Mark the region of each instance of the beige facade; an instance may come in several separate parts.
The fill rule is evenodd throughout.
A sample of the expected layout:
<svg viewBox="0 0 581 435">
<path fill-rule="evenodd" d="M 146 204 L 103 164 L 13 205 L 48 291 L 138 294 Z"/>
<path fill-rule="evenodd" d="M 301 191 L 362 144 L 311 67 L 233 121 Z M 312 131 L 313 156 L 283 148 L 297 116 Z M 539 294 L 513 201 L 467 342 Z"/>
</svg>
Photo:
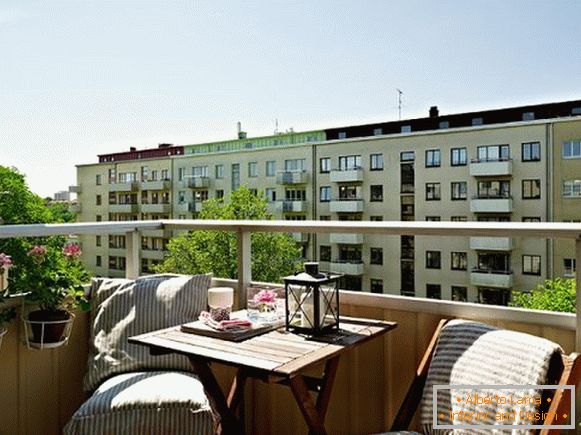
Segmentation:
<svg viewBox="0 0 581 435">
<path fill-rule="evenodd" d="M 558 119 L 497 124 L 318 142 L 206 154 L 193 154 L 154 159 L 83 165 L 78 166 L 79 221 L 143 219 L 195 217 L 205 199 L 223 195 L 227 199 L 234 186 L 245 185 L 265 194 L 272 200 L 271 209 L 277 219 L 430 220 L 467 220 L 556 221 L 581 219 L 580 197 L 562 198 L 563 181 L 581 180 L 581 159 L 562 159 L 562 142 L 581 140 L 581 118 L 575 117 L 566 121 Z M 492 301 L 495 293 L 508 294 L 508 289 L 529 290 L 547 277 L 564 275 L 564 259 L 573 258 L 571 246 L 537 239 L 466 237 L 450 238 L 443 243 L 441 238 L 417 237 L 412 241 L 393 236 L 375 237 L 342 234 L 320 235 L 294 235 L 297 241 L 304 244 L 306 257 L 321 261 L 321 268 L 348 274 L 345 287 L 396 294 L 410 287 L 416 296 Z M 83 240 L 85 260 L 97 275 L 117 275 L 123 267 L 124 245 L 120 239 L 98 241 L 88 237 Z M 143 240 L 142 267 L 146 273 L 152 263 L 163 259 L 162 247 L 171 234 L 146 234 Z M 110 170 L 114 170 L 115 182 L 109 183 Z"/>
</svg>

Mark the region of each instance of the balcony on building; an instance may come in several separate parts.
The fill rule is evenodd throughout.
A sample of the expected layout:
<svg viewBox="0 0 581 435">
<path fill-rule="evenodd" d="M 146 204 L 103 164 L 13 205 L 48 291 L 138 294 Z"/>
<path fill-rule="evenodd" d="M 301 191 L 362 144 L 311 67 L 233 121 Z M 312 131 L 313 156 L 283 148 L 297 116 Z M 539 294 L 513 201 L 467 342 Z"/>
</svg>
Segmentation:
<svg viewBox="0 0 581 435">
<path fill-rule="evenodd" d="M 498 196 L 477 196 L 473 196 L 470 202 L 470 211 L 474 213 L 509 213 L 513 212 L 513 201 L 511 197 L 506 195 Z"/>
<path fill-rule="evenodd" d="M 510 270 L 497 270 L 473 268 L 470 274 L 470 284 L 479 287 L 505 288 L 508 289 L 513 286 L 514 282 L 513 272 Z"/>
<path fill-rule="evenodd" d="M 155 204 L 142 204 L 141 207 L 141 211 L 144 213 L 153 213 L 157 214 L 164 213 L 170 213 L 171 209 L 171 204 L 169 203 L 159 203 Z"/>
<path fill-rule="evenodd" d="M 478 177 L 493 176 L 512 176 L 512 160 L 509 158 L 497 158 L 495 159 L 473 159 L 470 164 L 470 176 Z"/>
<path fill-rule="evenodd" d="M 356 276 L 364 274 L 364 264 L 361 260 L 335 259 L 330 263 L 330 268 L 332 272 L 338 273 L 346 275 L 352 275 Z"/>
<path fill-rule="evenodd" d="M 352 198 L 338 198 L 330 202 L 330 211 L 336 213 L 359 213 L 363 212 L 363 200 L 360 198 L 350 199 Z"/>
<path fill-rule="evenodd" d="M 139 205 L 136 203 L 127 203 L 125 204 L 110 204 L 109 207 L 109 211 L 112 213 L 137 213 L 139 210 Z"/>
<path fill-rule="evenodd" d="M 188 188 L 193 189 L 207 189 L 210 185 L 210 178 L 207 176 L 191 176 L 193 177 L 188 177 L 186 180 L 186 184 Z"/>
<path fill-rule="evenodd" d="M 165 255 L 165 251 L 160 249 L 153 249 L 147 248 L 149 249 L 142 249 L 141 252 L 141 258 L 144 259 L 159 260 L 163 260 Z"/>
<path fill-rule="evenodd" d="M 307 184 L 308 180 L 308 172 L 305 170 L 286 170 L 284 171 L 280 171 L 277 173 L 276 180 L 277 184 L 284 185 L 292 185 Z"/>
<path fill-rule="evenodd" d="M 69 212 L 72 213 L 76 214 L 81 213 L 82 207 L 80 203 L 72 203 L 74 204 L 70 204 L 68 208 Z"/>
<path fill-rule="evenodd" d="M 118 257 L 125 257 L 127 252 L 125 247 L 121 246 L 109 246 L 108 251 L 108 255 Z"/>
<path fill-rule="evenodd" d="M 474 250 L 499 251 L 508 251 L 513 250 L 514 246 L 514 239 L 511 237 L 470 237 L 470 249 Z"/>
<path fill-rule="evenodd" d="M 155 180 L 141 181 L 140 186 L 141 190 L 151 190 L 158 191 L 167 190 L 171 189 L 171 181 L 168 179 L 164 180 Z"/>
<path fill-rule="evenodd" d="M 275 211 L 282 213 L 303 213 L 308 211 L 308 202 L 300 200 L 282 200 L 275 203 Z"/>
<path fill-rule="evenodd" d="M 153 230 L 143 230 L 142 233 L 143 237 L 159 238 L 163 238 L 167 239 L 171 238 L 173 234 L 171 230 L 167 229 L 155 229 Z"/>
<path fill-rule="evenodd" d="M 71 185 L 70 187 L 69 185 L 68 191 L 71 193 L 77 193 L 77 194 L 82 192 L 82 190 L 81 185 Z"/>
<path fill-rule="evenodd" d="M 330 243 L 335 244 L 352 244 L 359 245 L 364 243 L 364 238 L 362 234 L 342 233 L 331 233 L 329 237 L 330 239 Z"/>
<path fill-rule="evenodd" d="M 116 183 L 110 184 L 108 190 L 111 192 L 129 192 L 138 191 L 139 189 L 139 183 L 135 182 L 119 182 L 121 183 Z"/>
<path fill-rule="evenodd" d="M 333 169 L 330 173 L 330 181 L 336 183 L 355 183 L 363 181 L 363 169 L 358 167 L 354 167 L 350 168 Z"/>
</svg>

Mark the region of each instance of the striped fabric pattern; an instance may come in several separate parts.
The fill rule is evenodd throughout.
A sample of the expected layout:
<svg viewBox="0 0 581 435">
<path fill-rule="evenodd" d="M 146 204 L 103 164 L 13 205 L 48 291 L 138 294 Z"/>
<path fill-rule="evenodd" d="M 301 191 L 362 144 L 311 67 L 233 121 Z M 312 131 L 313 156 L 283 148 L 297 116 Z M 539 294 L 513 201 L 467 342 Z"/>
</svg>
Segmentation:
<svg viewBox="0 0 581 435">
<path fill-rule="evenodd" d="M 98 280 L 93 291 L 93 310 L 91 318 L 91 338 L 87 371 L 84 382 L 86 390 L 93 390 L 103 381 L 117 374 L 135 371 L 158 369 L 191 371 L 191 366 L 186 357 L 175 355 L 151 356 L 147 347 L 127 343 L 128 337 L 185 323 L 197 318 L 207 306 L 207 291 L 211 281 L 211 275 L 182 276 L 178 275 L 153 275 L 133 280 Z"/>
<path fill-rule="evenodd" d="M 180 435 L 188 434 L 209 435 L 214 433 L 215 427 L 211 409 L 201 384 L 194 375 L 188 373 L 152 371 L 154 372 L 138 372 L 118 375 L 104 382 L 84 404 L 79 408 L 64 429 L 64 435 L 80 435 L 84 434 L 99 435 L 138 435 L 147 434 Z"/>
<path fill-rule="evenodd" d="M 558 345 L 545 339 L 518 332 L 498 329 L 485 324 L 462 320 L 452 320 L 442 330 L 429 370 L 420 408 L 423 433 L 490 434 L 492 430 L 460 429 L 449 431 L 433 429 L 433 385 L 479 384 L 500 385 L 536 385 L 545 383 L 551 357 L 556 352 L 563 352 Z M 517 417 L 521 410 L 527 412 L 539 412 L 535 403 L 518 405 L 497 403 L 483 404 L 468 403 L 465 399 L 468 391 L 448 391 L 438 393 L 438 409 L 447 416 L 450 409 L 454 412 L 490 412 L 490 418 L 486 421 L 493 424 L 498 412 L 510 412 L 517 409 Z M 516 397 L 538 394 L 536 390 L 493 390 L 481 389 L 470 394 L 478 393 L 479 397 L 494 396 L 500 393 L 506 396 L 512 393 Z M 495 430 L 494 433 L 526 434 L 525 430 Z M 452 422 L 440 419 L 440 423 L 453 424 L 462 424 L 457 421 Z M 497 422 L 497 424 L 521 424 L 517 422 Z M 460 403 L 455 399 L 459 396 L 464 398 Z"/>
</svg>

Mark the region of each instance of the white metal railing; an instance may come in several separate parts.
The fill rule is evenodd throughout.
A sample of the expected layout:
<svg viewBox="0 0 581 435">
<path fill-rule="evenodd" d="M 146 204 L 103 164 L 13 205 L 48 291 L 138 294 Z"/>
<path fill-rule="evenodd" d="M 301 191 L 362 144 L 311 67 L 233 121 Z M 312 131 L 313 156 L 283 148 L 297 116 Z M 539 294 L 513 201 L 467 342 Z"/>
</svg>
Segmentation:
<svg viewBox="0 0 581 435">
<path fill-rule="evenodd" d="M 238 306 L 245 306 L 245 290 L 251 283 L 251 232 L 347 233 L 395 235 L 462 237 L 476 236 L 487 237 L 520 237 L 559 238 L 575 240 L 575 252 L 576 264 L 581 264 L 581 223 L 462 222 L 374 221 L 258 221 L 232 220 L 159 220 L 155 221 L 101 222 L 60 224 L 0 225 L 0 238 L 29 237 L 79 234 L 126 234 L 126 277 L 135 278 L 139 275 L 141 240 L 141 231 L 154 230 L 208 230 L 229 231 L 237 233 L 238 263 Z M 419 299 L 401 296 L 343 292 L 348 301 L 373 299 L 373 306 L 412 306 L 447 316 L 454 316 L 469 312 L 471 317 L 501 319 L 572 328 L 576 329 L 576 350 L 581 352 L 581 314 L 557 313 L 465 303 Z M 577 306 L 581 307 L 581 273 L 576 275 L 577 293 Z"/>
</svg>

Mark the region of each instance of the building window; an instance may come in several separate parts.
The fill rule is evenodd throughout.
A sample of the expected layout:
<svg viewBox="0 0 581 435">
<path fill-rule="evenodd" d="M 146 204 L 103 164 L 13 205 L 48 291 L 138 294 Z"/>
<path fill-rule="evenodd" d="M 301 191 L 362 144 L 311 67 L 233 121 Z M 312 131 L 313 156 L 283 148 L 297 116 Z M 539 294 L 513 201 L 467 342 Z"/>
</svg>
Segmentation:
<svg viewBox="0 0 581 435">
<path fill-rule="evenodd" d="M 285 192 L 285 200 L 290 201 L 306 201 L 306 190 L 302 189 L 286 189 Z"/>
<path fill-rule="evenodd" d="M 523 217 L 522 220 L 522 222 L 532 223 L 536 223 L 541 222 L 541 218 L 539 217 Z"/>
<path fill-rule="evenodd" d="M 178 204 L 184 204 L 186 201 L 186 192 L 184 191 L 178 191 Z"/>
<path fill-rule="evenodd" d="M 215 192 L 215 198 L 220 199 L 224 198 L 224 190 L 222 189 L 217 189 Z"/>
<path fill-rule="evenodd" d="M 426 183 L 426 188 L 425 197 L 426 201 L 439 200 L 441 199 L 441 192 L 440 183 Z"/>
<path fill-rule="evenodd" d="M 430 299 L 441 299 L 441 286 L 438 284 L 426 284 L 426 297 Z"/>
<path fill-rule="evenodd" d="M 265 195 L 269 203 L 272 203 L 276 201 L 276 189 L 274 188 L 266 188 L 265 191 Z"/>
<path fill-rule="evenodd" d="M 331 159 L 328 157 L 324 157 L 319 159 L 319 172 L 322 173 L 329 173 L 331 169 Z"/>
<path fill-rule="evenodd" d="M 329 215 L 320 215 L 319 218 L 320 221 L 329 221 L 331 220 L 331 216 Z"/>
<path fill-rule="evenodd" d="M 320 202 L 329 202 L 331 199 L 331 187 L 329 186 L 321 186 L 320 188 L 320 192 L 319 199 L 320 197 Z"/>
<path fill-rule="evenodd" d="M 522 255 L 522 266 L 523 274 L 530 275 L 541 275 L 541 257 L 537 255 Z"/>
<path fill-rule="evenodd" d="M 373 134 L 374 136 L 378 136 L 383 134 L 383 132 L 382 128 L 374 128 L 373 130 Z"/>
<path fill-rule="evenodd" d="M 541 198 L 541 184 L 540 180 L 536 179 L 532 179 L 528 180 L 522 180 L 522 199 L 537 199 Z"/>
<path fill-rule="evenodd" d="M 319 260 L 327 262 L 331 261 L 331 248 L 332 247 L 328 246 L 321 245 L 319 251 Z"/>
<path fill-rule="evenodd" d="M 370 221 L 383 221 L 383 216 L 370 216 Z"/>
<path fill-rule="evenodd" d="M 467 221 L 467 217 L 465 216 L 452 216 L 451 219 L 452 222 L 465 222 Z"/>
<path fill-rule="evenodd" d="M 157 181 L 158 179 L 158 171 L 156 170 L 152 170 L 151 173 L 151 181 Z"/>
<path fill-rule="evenodd" d="M 374 247 L 370 248 L 370 264 L 375 265 L 382 265 L 383 263 L 383 249 L 381 248 L 372 248 Z"/>
<path fill-rule="evenodd" d="M 97 206 L 100 206 L 102 203 L 102 197 L 99 193 L 95 198 L 96 202 L 95 202 Z"/>
<path fill-rule="evenodd" d="M 540 150 L 540 142 L 529 142 L 527 143 L 522 143 L 522 151 L 521 160 L 524 162 L 537 161 L 541 161 Z"/>
<path fill-rule="evenodd" d="M 477 162 L 492 162 L 505 161 L 509 160 L 510 156 L 509 145 L 505 144 L 503 145 L 497 145 L 479 146 L 477 149 Z"/>
<path fill-rule="evenodd" d="M 192 167 L 192 176 L 197 177 L 208 177 L 208 166 L 202 165 L 204 166 L 196 166 Z M 152 178 L 153 176 L 153 172 L 157 172 L 155 171 L 152 172 Z"/>
<path fill-rule="evenodd" d="M 108 183 L 111 184 L 115 184 L 116 182 L 116 170 L 114 169 L 109 169 L 108 172 Z"/>
<path fill-rule="evenodd" d="M 223 179 L 224 177 L 224 165 L 222 164 L 220 164 L 215 166 L 215 175 L 216 179 Z"/>
<path fill-rule="evenodd" d="M 502 180 L 498 181 L 484 181 L 478 182 L 478 199 L 510 198 L 510 181 L 506 180 Z"/>
<path fill-rule="evenodd" d="M 535 119 L 535 115 L 534 112 L 524 112 L 522 115 L 522 120 L 525 121 L 530 121 Z"/>
<path fill-rule="evenodd" d="M 451 200 L 466 200 L 467 196 L 467 183 L 465 182 L 452 182 L 451 185 Z"/>
<path fill-rule="evenodd" d="M 412 151 L 409 151 L 405 152 L 401 152 L 400 155 L 400 161 L 403 162 L 407 162 L 414 161 L 415 159 L 415 153 Z"/>
<path fill-rule="evenodd" d="M 400 130 L 402 134 L 403 133 L 411 133 L 412 130 L 411 125 L 402 125 Z"/>
<path fill-rule="evenodd" d="M 240 163 L 236 163 L 231 165 L 231 173 L 232 177 L 231 183 L 232 191 L 233 191 L 237 190 L 240 186 Z"/>
<path fill-rule="evenodd" d="M 575 276 L 576 270 L 576 259 L 572 258 L 566 258 L 564 259 L 563 260 L 563 275 L 567 277 L 570 277 Z"/>
<path fill-rule="evenodd" d="M 383 185 L 371 185 L 370 188 L 370 201 L 373 202 L 379 202 L 383 201 Z"/>
<path fill-rule="evenodd" d="M 571 198 L 572 197 L 581 197 L 581 180 L 567 180 L 563 182 L 562 189 L 562 196 Z"/>
<path fill-rule="evenodd" d="M 343 171 L 350 170 L 361 169 L 361 155 L 352 155 L 350 156 L 339 156 L 339 170 Z"/>
<path fill-rule="evenodd" d="M 477 117 L 472 119 L 472 126 L 478 126 L 483 125 L 483 118 L 481 117 Z"/>
<path fill-rule="evenodd" d="M 573 141 L 564 142 L 562 148 L 562 157 L 565 159 L 570 159 L 581 158 L 581 140 L 577 140 Z"/>
<path fill-rule="evenodd" d="M 345 132 L 338 132 L 338 139 L 346 139 L 347 137 L 347 133 Z"/>
<path fill-rule="evenodd" d="M 428 167 L 440 167 L 441 163 L 441 155 L 440 150 L 428 150 L 426 151 L 426 155 L 425 166 Z"/>
<path fill-rule="evenodd" d="M 285 165 L 284 170 L 288 172 L 301 172 L 305 171 L 306 159 L 287 159 L 289 160 L 285 160 Z"/>
<path fill-rule="evenodd" d="M 276 161 L 267 161 L 266 164 L 266 176 L 269 177 L 275 176 L 276 172 Z"/>
<path fill-rule="evenodd" d="M 98 254 L 95 258 L 95 263 L 96 267 L 102 267 L 102 257 L 99 255 Z"/>
<path fill-rule="evenodd" d="M 451 166 L 465 166 L 467 163 L 467 150 L 464 146 L 464 148 L 452 148 L 451 151 Z"/>
<path fill-rule="evenodd" d="M 439 216 L 426 216 L 425 220 L 428 221 L 434 222 L 438 222 L 441 221 L 441 217 Z"/>
<path fill-rule="evenodd" d="M 96 185 L 102 185 L 102 175 L 100 174 L 96 174 Z"/>
<path fill-rule="evenodd" d="M 451 289 L 451 300 L 453 301 L 462 302 L 466 302 L 467 300 L 467 288 L 462 286 L 452 286 Z"/>
<path fill-rule="evenodd" d="M 440 269 L 441 267 L 441 252 L 439 251 L 426 251 L 426 268 L 431 269 Z"/>
<path fill-rule="evenodd" d="M 467 253 L 465 252 L 452 252 L 451 255 L 451 270 L 467 270 Z"/>
<path fill-rule="evenodd" d="M 178 181 L 182 181 L 184 179 L 185 173 L 185 168 L 181 167 L 179 168 L 178 169 Z"/>
<path fill-rule="evenodd" d="M 95 244 L 98 248 L 99 247 L 102 245 L 102 239 L 100 235 L 96 235 L 98 236 L 95 236 Z"/>
<path fill-rule="evenodd" d="M 384 169 L 383 154 L 371 154 L 370 157 L 370 170 L 375 171 Z"/>
<path fill-rule="evenodd" d="M 254 196 L 258 196 L 258 189 L 254 188 L 250 189 L 249 188 L 250 193 Z"/>
<path fill-rule="evenodd" d="M 448 129 L 450 126 L 449 121 L 441 121 L 439 124 L 439 129 Z"/>
<path fill-rule="evenodd" d="M 98 222 L 102 221 L 102 215 L 96 215 L 96 222 Z"/>
<path fill-rule="evenodd" d="M 361 186 L 339 186 L 339 200 L 345 200 L 349 201 L 353 200 L 353 201 L 357 200 L 357 201 L 361 200 Z"/>
<path fill-rule="evenodd" d="M 379 279 L 370 279 L 370 289 L 371 293 L 377 293 L 382 294 L 383 292 L 383 280 Z"/>
<path fill-rule="evenodd" d="M 248 165 L 248 177 L 253 178 L 257 177 L 257 162 L 249 162 Z"/>
</svg>

